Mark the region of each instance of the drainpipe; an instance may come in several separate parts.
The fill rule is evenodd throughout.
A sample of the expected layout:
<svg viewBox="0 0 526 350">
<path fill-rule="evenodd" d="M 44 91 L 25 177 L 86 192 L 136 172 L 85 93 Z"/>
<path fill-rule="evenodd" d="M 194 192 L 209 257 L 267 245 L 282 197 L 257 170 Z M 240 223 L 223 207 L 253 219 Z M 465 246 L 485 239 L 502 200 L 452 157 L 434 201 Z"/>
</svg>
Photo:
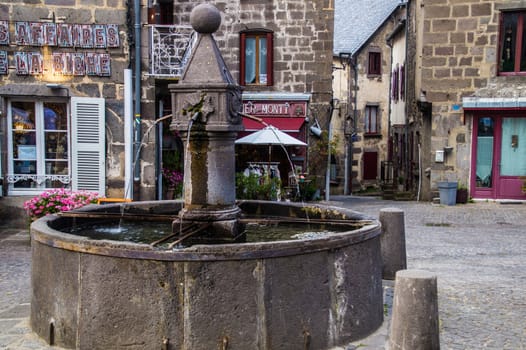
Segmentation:
<svg viewBox="0 0 526 350">
<path fill-rule="evenodd" d="M 393 44 L 391 40 L 388 40 L 386 44 L 390 49 L 390 69 L 389 76 L 388 109 L 388 113 L 387 138 L 388 136 L 387 143 L 387 166 L 383 168 L 386 182 L 394 181 L 395 178 L 391 179 L 391 174 L 392 168 L 391 170 L 392 154 L 392 144 L 391 131 L 392 125 L 391 127 L 392 121 L 392 86 L 393 80 L 392 76 L 393 68 Z"/>
<path fill-rule="evenodd" d="M 408 46 L 408 40 L 410 20 L 410 8 L 409 4 L 410 0 L 406 0 L 404 4 L 406 9 L 406 14 L 405 37 L 405 48 L 404 77 L 405 75 L 404 84 L 404 92 L 405 104 L 404 108 L 405 112 L 405 162 L 405 174 L 406 182 L 405 187 L 406 191 L 409 177 L 409 140 L 408 136 L 409 132 L 409 118 L 408 97 L 407 99 L 408 94 L 407 87 L 408 87 L 407 70 Z"/>
<path fill-rule="evenodd" d="M 326 174 L 325 183 L 325 200 L 328 201 L 330 200 L 330 181 L 331 169 L 330 171 L 331 165 L 331 148 L 332 128 L 331 123 L 333 114 L 334 112 L 334 99 L 332 98 L 330 102 L 329 120 L 328 127 L 328 154 Z"/>
<path fill-rule="evenodd" d="M 354 87 L 353 85 L 354 90 L 353 115 L 351 135 L 350 146 L 350 187 L 350 195 L 352 195 L 352 181 L 353 159 L 353 139 L 356 134 L 357 130 L 357 103 L 358 81 L 358 68 L 357 57 L 351 56 L 349 62 L 354 72 Z"/>
<path fill-rule="evenodd" d="M 135 22 L 134 26 L 135 32 L 135 94 L 134 115 L 135 125 L 134 148 L 134 154 L 138 154 L 141 140 L 141 15 L 140 0 L 134 0 L 134 14 Z M 135 165 L 134 174 L 134 181 L 140 181 L 140 163 L 138 160 Z"/>
<path fill-rule="evenodd" d="M 125 176 L 124 189 L 124 197 L 127 199 L 133 199 L 133 147 L 132 143 L 133 137 L 133 126 L 132 103 L 133 99 L 132 84 L 132 69 L 124 69 L 124 138 L 125 158 L 124 165 L 125 167 L 124 172 Z"/>
</svg>

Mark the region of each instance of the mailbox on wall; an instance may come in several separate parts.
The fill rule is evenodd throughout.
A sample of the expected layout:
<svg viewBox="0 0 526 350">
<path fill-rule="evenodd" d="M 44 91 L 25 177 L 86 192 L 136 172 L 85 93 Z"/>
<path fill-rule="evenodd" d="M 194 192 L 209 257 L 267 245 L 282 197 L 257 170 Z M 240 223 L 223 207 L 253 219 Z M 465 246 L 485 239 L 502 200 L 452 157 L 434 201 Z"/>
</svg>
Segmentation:
<svg viewBox="0 0 526 350">
<path fill-rule="evenodd" d="M 444 150 L 436 150 L 435 157 L 435 162 L 439 163 L 443 163 L 444 161 Z"/>
</svg>

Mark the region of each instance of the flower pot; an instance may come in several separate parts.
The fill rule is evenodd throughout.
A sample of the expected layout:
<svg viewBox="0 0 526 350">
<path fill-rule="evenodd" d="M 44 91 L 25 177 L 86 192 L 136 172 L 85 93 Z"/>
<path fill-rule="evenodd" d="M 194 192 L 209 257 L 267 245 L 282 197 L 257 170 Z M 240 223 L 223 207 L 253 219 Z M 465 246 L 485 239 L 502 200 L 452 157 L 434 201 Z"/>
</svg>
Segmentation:
<svg viewBox="0 0 526 350">
<path fill-rule="evenodd" d="M 457 189 L 456 198 L 456 203 L 463 204 L 467 203 L 468 199 L 468 190 L 464 188 L 459 188 L 461 189 Z"/>
</svg>

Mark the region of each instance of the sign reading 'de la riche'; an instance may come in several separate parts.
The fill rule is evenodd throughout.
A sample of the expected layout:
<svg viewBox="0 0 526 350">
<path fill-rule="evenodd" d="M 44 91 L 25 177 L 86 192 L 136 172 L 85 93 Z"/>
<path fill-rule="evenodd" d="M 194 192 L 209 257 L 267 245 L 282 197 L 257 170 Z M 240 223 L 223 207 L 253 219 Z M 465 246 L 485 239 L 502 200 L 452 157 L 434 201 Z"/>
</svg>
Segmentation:
<svg viewBox="0 0 526 350">
<path fill-rule="evenodd" d="M 120 42 L 117 24 L 80 24 L 29 22 L 15 21 L 14 44 L 21 46 L 94 49 L 120 48 Z M 79 52 L 55 52 L 51 54 L 51 68 L 52 74 L 61 75 L 71 75 L 80 76 L 84 75 L 111 76 L 111 62 L 110 55 L 106 53 L 86 52 Z M 14 63 L 17 75 L 38 75 L 44 73 L 44 56 L 39 52 L 14 52 Z M 0 24 L 0 45 L 10 45 L 9 22 L 1 19 Z M 0 74 L 8 74 L 8 60 L 6 51 L 0 51 Z"/>
</svg>

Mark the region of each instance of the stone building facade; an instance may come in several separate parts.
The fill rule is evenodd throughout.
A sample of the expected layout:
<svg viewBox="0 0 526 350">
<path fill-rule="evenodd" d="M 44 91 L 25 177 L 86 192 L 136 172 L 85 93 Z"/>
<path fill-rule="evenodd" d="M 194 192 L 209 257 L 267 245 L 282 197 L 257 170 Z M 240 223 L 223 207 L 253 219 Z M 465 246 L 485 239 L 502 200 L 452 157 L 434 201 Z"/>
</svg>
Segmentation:
<svg viewBox="0 0 526 350">
<path fill-rule="evenodd" d="M 421 165 L 413 168 L 421 170 L 422 178 L 420 189 L 423 199 L 431 199 L 440 182 L 453 181 L 468 187 L 472 197 L 482 199 L 525 199 L 525 194 L 521 189 L 526 171 L 526 147 L 520 140 L 525 138 L 526 120 L 523 116 L 524 106 L 523 100 L 526 83 L 524 76 L 525 67 L 519 53 L 526 48 L 519 34 L 523 28 L 525 2 L 518 0 L 484 1 L 461 0 L 418 0 L 409 2 L 411 7 L 410 30 L 412 34 L 407 57 L 413 57 L 414 79 L 409 127 L 413 136 L 409 146 L 411 150 L 421 149 Z"/>
<path fill-rule="evenodd" d="M 166 198 L 162 188 L 163 150 L 181 150 L 181 141 L 165 127 L 164 132 L 159 130 L 171 112 L 169 84 L 176 82 L 181 71 L 158 75 L 152 68 L 154 64 L 154 26 L 159 25 L 188 31 L 190 10 L 197 4 L 191 1 L 137 1 L 140 7 L 139 21 L 135 24 L 134 2 L 114 1 L 52 1 L 42 0 L 29 4 L 0 1 L 0 104 L 2 115 L 1 171 L 3 196 L 34 195 L 46 189 L 58 187 L 95 190 L 108 197 L 146 200 Z M 291 134 L 315 145 L 319 140 L 310 137 L 308 129 L 315 120 L 326 127 L 329 117 L 331 94 L 331 63 L 334 7 L 331 0 L 300 1 L 296 0 L 269 1 L 210 1 L 221 11 L 222 23 L 215 37 L 222 54 L 234 78 L 244 86 L 244 102 L 260 117 L 293 120 Z M 241 51 L 242 40 L 264 35 L 267 40 L 268 58 L 267 72 L 252 72 L 245 63 L 249 51 Z M 316 157 L 299 148 L 293 162 L 302 171 L 323 177 L 323 170 L 309 170 L 309 157 Z M 94 127 L 86 145 L 77 144 L 84 134 L 77 126 Z M 61 115 L 52 117 L 62 121 L 61 127 L 46 124 L 46 115 L 51 110 Z M 256 83 L 240 81 L 241 71 L 247 76 L 253 74 L 257 79 Z M 27 29 L 29 42 L 19 41 L 18 36 L 22 32 Z M 95 152 L 97 157 L 82 159 L 78 157 Z M 97 40 L 108 42 L 117 37 L 117 44 L 101 44 Z M 86 31 L 84 39 L 95 41 L 82 44 L 82 30 Z M 22 133 L 31 134 L 34 140 L 19 137 Z M 140 35 L 140 47 L 136 50 L 137 35 Z M 16 64 L 25 58 L 27 67 Z M 129 120 L 137 134 L 130 133 Z M 277 110 L 287 109 L 287 114 L 280 115 Z M 53 37 L 71 42 L 54 42 Z M 59 144 L 55 141 L 58 137 L 65 142 Z M 94 113 L 82 120 L 85 113 Z M 140 66 L 140 74 L 134 73 Z"/>
<path fill-rule="evenodd" d="M 0 70 L 1 156 L 2 196 L 36 195 L 46 189 L 61 187 L 95 191 L 108 196 L 122 197 L 124 192 L 122 164 L 124 147 L 123 122 L 123 93 L 124 89 L 123 73 L 130 63 L 128 22 L 129 12 L 125 1 L 75 1 L 42 1 L 27 2 L 0 1 Z"/>
<path fill-rule="evenodd" d="M 361 15 L 371 4 L 367 1 L 359 1 L 351 8 L 343 1 L 337 2 L 335 27 L 335 50 L 333 80 L 334 95 L 339 101 L 333 120 L 335 134 L 339 136 L 339 151 L 342 156 L 338 158 L 346 163 L 339 167 L 347 170 L 339 173 L 346 180 L 341 192 L 346 194 L 364 191 L 378 191 L 385 181 L 392 181 L 392 176 L 387 178 L 388 173 L 387 162 L 391 160 L 389 152 L 392 118 L 401 113 L 401 120 L 405 123 L 404 99 L 398 99 L 393 104 L 390 92 L 393 84 L 392 78 L 393 69 L 397 68 L 396 77 L 402 77 L 399 73 L 404 67 L 406 46 L 394 50 L 392 40 L 387 40 L 403 19 L 405 10 L 398 1 L 380 0 L 374 3 L 376 10 L 368 16 Z M 393 56 L 396 50 L 396 64 L 392 66 Z M 405 39 L 405 31 L 401 35 Z"/>
<path fill-rule="evenodd" d="M 229 70 L 235 81 L 243 87 L 243 109 L 246 114 L 253 115 L 287 132 L 293 136 L 310 145 L 309 149 L 288 147 L 287 151 L 297 172 L 309 174 L 318 188 L 323 188 L 326 164 L 318 152 L 323 141 L 310 133 L 308 128 L 317 122 L 327 131 L 332 97 L 331 67 L 334 7 L 331 0 L 300 1 L 296 0 L 252 1 L 229 0 L 229 1 L 208 1 L 221 11 L 222 23 L 214 37 Z M 154 115 L 159 113 L 159 103 L 167 91 L 166 87 L 172 80 L 152 74 L 144 81 L 143 114 Z M 253 81 L 245 81 L 250 72 L 248 68 L 249 38 L 257 38 L 259 46 L 261 38 L 266 42 L 266 71 L 257 73 Z M 249 147 L 238 146 L 237 168 L 240 172 L 249 165 L 257 165 L 269 162 L 267 151 L 257 153 Z M 190 1 L 175 1 L 173 5 L 173 25 L 187 25 L 195 3 Z M 286 155 L 278 146 L 272 154 L 272 163 L 278 163 L 283 186 L 290 185 L 289 175 L 292 170 Z M 261 129 L 263 125 L 244 118 L 246 132 L 239 136 Z M 144 68 L 149 65 L 144 52 L 143 59 Z M 165 105 L 166 114 L 173 107 Z"/>
</svg>

